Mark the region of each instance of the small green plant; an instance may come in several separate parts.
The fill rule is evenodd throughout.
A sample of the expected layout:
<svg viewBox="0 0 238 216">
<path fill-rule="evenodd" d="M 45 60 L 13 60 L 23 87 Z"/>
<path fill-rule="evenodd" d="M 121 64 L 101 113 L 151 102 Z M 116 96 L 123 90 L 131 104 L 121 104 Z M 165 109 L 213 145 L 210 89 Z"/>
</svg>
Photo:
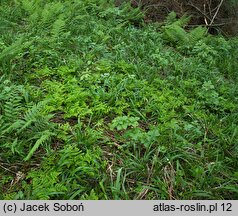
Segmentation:
<svg viewBox="0 0 238 216">
<path fill-rule="evenodd" d="M 112 121 L 111 126 L 112 129 L 116 128 L 118 130 L 125 130 L 129 127 L 131 126 L 132 127 L 136 127 L 138 126 L 138 122 L 139 118 L 137 117 L 120 116 L 118 117 L 117 117 Z"/>
</svg>

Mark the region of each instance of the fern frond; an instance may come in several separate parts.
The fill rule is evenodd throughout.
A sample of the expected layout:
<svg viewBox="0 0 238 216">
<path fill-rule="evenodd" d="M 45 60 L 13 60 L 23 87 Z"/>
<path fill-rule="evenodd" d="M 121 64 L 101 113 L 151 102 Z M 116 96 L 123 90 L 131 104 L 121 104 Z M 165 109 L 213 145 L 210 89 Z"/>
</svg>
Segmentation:
<svg viewBox="0 0 238 216">
<path fill-rule="evenodd" d="M 177 14 L 175 12 L 171 12 L 171 14 L 170 12 L 166 18 L 165 23 L 166 26 L 172 25 L 176 25 L 182 27 L 187 24 L 188 24 L 188 23 L 191 18 L 192 17 L 186 16 L 182 16 L 182 17 L 178 19 L 176 18 Z"/>
<path fill-rule="evenodd" d="M 166 18 L 165 23 L 166 25 L 170 25 L 176 21 L 177 19 L 176 18 L 177 14 L 173 11 L 174 12 L 169 13 Z"/>
<path fill-rule="evenodd" d="M 179 44 L 181 45 L 188 42 L 188 38 L 187 33 L 183 28 L 177 25 L 170 25 L 172 26 L 167 26 L 164 28 L 163 37 L 163 38 L 169 42 Z"/>
<path fill-rule="evenodd" d="M 20 113 L 19 112 L 21 108 L 21 103 L 20 103 L 22 99 L 22 98 L 17 95 L 11 95 L 9 99 L 9 101 L 5 102 L 4 109 L 4 118 L 6 122 L 14 122 L 18 117 Z"/>
<path fill-rule="evenodd" d="M 42 101 L 35 105 L 33 105 L 31 109 L 30 109 L 25 113 L 23 118 L 25 122 L 25 124 L 22 128 L 21 131 L 27 128 L 28 127 L 34 122 L 35 127 L 33 128 L 35 132 L 44 130 L 47 126 L 48 127 L 50 119 L 55 115 L 51 114 L 47 114 L 47 115 L 42 113 L 41 110 L 43 110 L 46 103 L 46 101 Z"/>
<path fill-rule="evenodd" d="M 54 38 L 58 38 L 64 30 L 64 28 L 66 23 L 64 19 L 62 18 L 60 18 L 56 20 L 53 24 L 51 32 L 53 37 Z"/>
<path fill-rule="evenodd" d="M 165 26 L 162 27 L 163 39 L 164 39 L 169 42 L 176 44 L 180 46 L 189 42 L 189 39 L 187 33 L 184 29 L 183 27 L 189 22 L 190 18 L 191 17 L 185 16 L 181 17 L 180 19 L 176 19 L 176 13 L 173 12 L 168 15 L 168 16 L 165 23 Z"/>
<path fill-rule="evenodd" d="M 188 37 L 189 35 L 189 40 L 193 42 L 196 42 L 204 38 L 205 34 L 206 36 L 207 29 L 203 27 L 199 26 L 200 27 L 195 28 L 190 31 Z"/>
<path fill-rule="evenodd" d="M 58 2 L 56 3 L 49 3 L 45 5 L 42 11 L 41 15 L 42 21 L 41 19 L 42 24 L 50 24 L 56 19 L 58 18 L 56 17 L 62 13 L 63 6 L 64 7 L 62 3 Z"/>
<path fill-rule="evenodd" d="M 19 127 L 20 129 L 24 123 L 24 121 L 20 120 L 15 121 L 14 123 L 10 124 L 9 123 L 5 125 L 7 128 L 1 131 L 0 132 L 2 135 L 9 134 L 14 131 L 18 131 Z"/>
<path fill-rule="evenodd" d="M 173 23 L 175 25 L 182 27 L 186 26 L 189 22 L 191 18 L 192 17 L 186 16 L 182 16 L 182 17 L 178 19 L 178 20 Z"/>
<path fill-rule="evenodd" d="M 0 95 L 0 102 L 2 99 L 2 104 L 3 104 L 0 108 L 2 109 L 2 113 L 4 117 L 5 123 L 10 123 L 14 122 L 19 116 L 21 108 L 22 110 L 22 104 L 21 104 L 23 97 L 22 99 L 21 92 L 21 87 L 19 86 L 11 85 L 10 83 L 10 86 L 7 86 L 3 87 L 2 92 Z M 7 84 L 7 80 L 3 83 Z"/>
<path fill-rule="evenodd" d="M 4 49 L 0 54 L 0 62 L 4 60 L 2 59 L 10 58 L 8 57 L 13 56 L 20 52 L 22 48 L 23 38 L 19 38 L 18 40 L 9 46 Z"/>
<path fill-rule="evenodd" d="M 42 132 L 40 137 L 36 142 L 32 148 L 30 150 L 28 154 L 24 159 L 24 161 L 28 161 L 32 156 L 34 153 L 39 147 L 50 139 L 52 135 L 54 135 L 53 133 L 48 130 Z"/>
<path fill-rule="evenodd" d="M 18 138 L 14 138 L 16 139 L 11 143 L 10 148 L 11 146 L 11 151 L 14 155 L 16 153 L 20 155 L 21 153 L 19 150 L 19 146 L 21 146 L 21 144 L 19 140 L 18 142 Z"/>
<path fill-rule="evenodd" d="M 36 10 L 36 5 L 35 1 L 27 0 L 21 0 L 22 6 L 23 9 L 29 14 L 33 14 Z"/>
</svg>

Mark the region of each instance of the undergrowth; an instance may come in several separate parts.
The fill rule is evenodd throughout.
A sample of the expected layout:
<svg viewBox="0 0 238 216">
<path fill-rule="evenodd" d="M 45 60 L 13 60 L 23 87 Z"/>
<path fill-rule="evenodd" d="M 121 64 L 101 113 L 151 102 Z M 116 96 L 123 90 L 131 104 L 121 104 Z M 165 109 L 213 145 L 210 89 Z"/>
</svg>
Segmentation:
<svg viewBox="0 0 238 216">
<path fill-rule="evenodd" d="M 116 8 L 111 1 L 99 0 L 54 1 L 11 0 L 1 1 L 0 10 L 0 177 L 0 199 L 238 199 L 238 89 L 237 38 L 228 39 L 221 36 L 210 36 L 205 28 L 199 27 L 189 31 L 184 28 L 189 18 L 176 19 L 176 14 L 171 13 L 165 23 L 144 25 L 142 13 L 126 4 Z"/>
</svg>

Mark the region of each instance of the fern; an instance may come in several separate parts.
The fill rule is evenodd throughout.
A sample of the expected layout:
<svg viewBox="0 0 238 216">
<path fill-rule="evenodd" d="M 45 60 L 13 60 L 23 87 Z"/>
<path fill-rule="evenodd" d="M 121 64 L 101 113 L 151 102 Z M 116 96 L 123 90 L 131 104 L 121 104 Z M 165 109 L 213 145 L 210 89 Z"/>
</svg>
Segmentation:
<svg viewBox="0 0 238 216">
<path fill-rule="evenodd" d="M 165 26 L 174 25 L 181 26 L 179 27 L 184 27 L 189 22 L 190 18 L 189 16 L 183 16 L 179 19 L 175 18 L 177 17 L 177 14 L 174 12 L 172 12 L 168 14 L 164 23 L 165 23 Z"/>
<path fill-rule="evenodd" d="M 64 28 L 66 23 L 64 19 L 62 18 L 64 17 L 60 17 L 60 18 L 56 20 L 53 24 L 51 32 L 52 33 L 52 37 L 56 39 L 61 36 L 61 35 L 65 28 Z"/>
<path fill-rule="evenodd" d="M 25 113 L 23 118 L 25 122 L 34 122 L 38 125 L 40 125 L 40 129 L 42 129 L 49 125 L 49 120 L 54 116 L 50 114 L 46 115 L 45 115 L 40 111 L 44 109 L 47 103 L 47 101 L 42 101 L 37 104 L 34 105 Z"/>
<path fill-rule="evenodd" d="M 185 30 L 181 27 L 175 24 L 174 25 L 166 26 L 164 29 L 163 38 L 169 42 L 175 44 L 184 44 L 188 42 L 189 40 L 189 39 Z"/>
<path fill-rule="evenodd" d="M 51 196 L 59 194 L 64 194 L 67 189 L 65 185 L 61 183 L 59 183 L 59 177 L 61 173 L 53 170 L 50 171 L 52 172 L 46 171 L 40 171 L 36 170 L 38 171 L 33 171 L 28 174 L 27 179 L 32 179 L 32 192 L 31 199 L 41 199 L 45 200 L 50 199 Z M 27 187 L 27 186 L 28 185 L 24 186 Z"/>
<path fill-rule="evenodd" d="M 6 80 L 2 82 L 2 85 L 0 85 L 0 92 L 1 90 L 0 99 L 0 103 L 1 101 L 0 107 L 2 111 L 1 112 L 3 116 L 4 121 L 7 123 L 11 123 L 19 116 L 19 112 L 21 109 L 21 103 L 23 99 L 21 95 L 22 86 L 11 85 L 10 81 L 8 80 Z M 1 81 L 3 79 L 2 77 Z"/>
<path fill-rule="evenodd" d="M 178 15 L 174 12 L 172 12 L 168 14 L 164 23 L 167 25 L 171 25 L 172 24 L 175 22 L 176 22 L 177 18 L 175 17 Z"/>
<path fill-rule="evenodd" d="M 53 23 L 54 27 L 52 28 L 56 30 L 52 33 L 56 33 L 58 32 L 56 31 L 61 29 L 63 19 L 60 17 L 62 14 L 64 5 L 60 2 L 54 3 L 56 2 L 37 0 L 34 1 L 30 0 L 20 0 L 21 4 L 22 10 L 26 12 L 28 16 L 25 21 L 30 25 L 28 27 L 30 31 L 41 33 L 46 29 L 51 28 Z M 59 28 L 56 27 L 58 26 Z"/>
<path fill-rule="evenodd" d="M 18 131 L 19 128 L 21 128 L 24 122 L 25 121 L 20 120 L 16 120 L 18 121 L 12 123 L 12 124 L 7 123 L 5 124 L 5 128 L 0 128 L 2 129 L 1 134 L 1 135 L 5 135 L 7 136 L 12 133 L 16 131 Z"/>
<path fill-rule="evenodd" d="M 33 29 L 38 28 L 40 23 L 42 19 L 43 3 L 43 1 L 41 0 L 21 0 L 21 4 L 23 11 L 25 11 L 29 17 L 28 17 L 27 21 L 31 22 L 30 23 L 30 26 L 31 30 L 35 30 Z M 47 5 L 46 1 L 45 4 Z"/>
<path fill-rule="evenodd" d="M 41 22 L 44 26 L 45 24 L 47 25 L 52 23 L 57 17 L 57 16 L 61 14 L 63 10 L 63 4 L 59 2 L 57 3 L 50 3 L 45 5 L 41 13 Z"/>
<path fill-rule="evenodd" d="M 37 139 L 37 140 L 33 147 L 29 150 L 28 154 L 24 159 L 24 161 L 28 161 L 32 156 L 35 152 L 40 146 L 41 145 L 50 140 L 50 138 L 55 134 L 53 133 L 48 130 L 47 130 L 45 131 L 44 131 L 40 133 L 41 135 L 39 139 Z"/>
<path fill-rule="evenodd" d="M 37 2 L 38 2 L 40 1 L 25 0 L 21 0 L 23 10 L 25 10 L 29 15 L 33 14 L 36 10 L 37 6 Z"/>
<path fill-rule="evenodd" d="M 22 99 L 22 98 L 17 95 L 17 92 L 13 92 L 10 96 L 8 101 L 5 102 L 4 109 L 5 112 L 4 115 L 5 120 L 10 123 L 12 122 L 18 117 L 20 108 L 21 107 L 21 103 L 20 103 Z"/>
<path fill-rule="evenodd" d="M 9 46 L 7 47 L 1 52 L 0 57 L 0 63 L 4 61 L 10 60 L 8 59 L 13 56 L 14 56 L 20 52 L 24 46 L 23 42 L 23 38 L 22 37 L 20 38 L 15 42 Z"/>
<path fill-rule="evenodd" d="M 9 80 L 5 80 L 1 77 L 0 90 L 0 135 L 2 142 L 1 146 L 7 154 L 1 156 L 5 157 L 9 154 L 8 150 L 10 149 L 12 154 L 18 154 L 25 157 L 24 158 L 26 161 L 30 159 L 34 153 L 40 146 L 49 141 L 52 136 L 54 136 L 54 125 L 50 121 L 53 115 L 49 114 L 47 115 L 42 112 L 44 108 L 46 101 L 39 103 L 28 108 L 24 100 L 24 94 L 26 94 L 26 90 L 22 86 L 18 86 L 13 84 Z"/>
<path fill-rule="evenodd" d="M 75 145 L 65 145 L 63 149 L 58 152 L 53 153 L 48 155 L 48 157 L 44 158 L 42 164 L 38 170 L 33 170 L 28 173 L 27 178 L 32 181 L 32 185 L 25 185 L 24 189 L 30 193 L 31 198 L 36 199 L 57 199 L 58 195 L 64 199 L 75 198 L 79 198 L 83 194 L 85 195 L 90 193 L 94 188 L 94 185 L 90 182 L 93 180 L 97 181 L 101 174 L 101 169 L 105 169 L 105 163 L 100 164 L 99 162 L 101 159 L 101 152 L 97 147 L 94 151 L 88 150 L 84 153 Z"/>
<path fill-rule="evenodd" d="M 207 29 L 203 27 L 199 26 L 199 27 L 192 29 L 189 33 L 189 39 L 191 43 L 194 43 L 204 38 L 205 34 L 206 36 Z"/>
<path fill-rule="evenodd" d="M 179 43 L 180 44 L 184 44 L 189 42 L 189 39 L 186 32 L 183 27 L 189 22 L 190 18 L 191 17 L 188 17 L 184 16 L 179 19 L 176 19 L 176 14 L 173 12 L 169 14 L 165 23 L 166 25 L 162 27 L 163 37 L 165 40 L 171 43 L 175 44 Z"/>
<path fill-rule="evenodd" d="M 202 39 L 206 35 L 207 29 L 202 27 L 201 26 L 187 32 L 184 28 L 184 27 L 188 22 L 190 18 L 185 16 L 177 20 L 176 19 L 176 15 L 175 13 L 171 13 L 168 17 L 166 23 L 166 25 L 162 27 L 162 37 L 169 43 L 175 46 L 182 52 L 187 52 L 187 50 L 191 50 L 198 41 Z"/>
</svg>

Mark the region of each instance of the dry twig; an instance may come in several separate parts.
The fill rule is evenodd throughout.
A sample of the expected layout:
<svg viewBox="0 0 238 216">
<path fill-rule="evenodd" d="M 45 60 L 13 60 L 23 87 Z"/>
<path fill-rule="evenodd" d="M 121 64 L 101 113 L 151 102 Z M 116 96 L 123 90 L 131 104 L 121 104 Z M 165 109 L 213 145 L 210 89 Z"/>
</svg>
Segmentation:
<svg viewBox="0 0 238 216">
<path fill-rule="evenodd" d="M 212 25 L 215 19 L 216 18 L 219 11 L 222 5 L 224 0 L 221 0 L 221 1 L 218 6 L 216 11 L 209 25 L 210 27 Z"/>
<path fill-rule="evenodd" d="M 15 174 L 17 173 L 5 167 L 0 164 L 0 167 L 7 171 L 12 173 Z"/>
<path fill-rule="evenodd" d="M 191 3 L 187 3 L 187 5 L 193 7 L 195 9 L 205 17 L 209 20 L 211 21 L 211 19 L 208 15 L 207 17 L 207 14 L 205 13 L 196 6 Z"/>
</svg>

